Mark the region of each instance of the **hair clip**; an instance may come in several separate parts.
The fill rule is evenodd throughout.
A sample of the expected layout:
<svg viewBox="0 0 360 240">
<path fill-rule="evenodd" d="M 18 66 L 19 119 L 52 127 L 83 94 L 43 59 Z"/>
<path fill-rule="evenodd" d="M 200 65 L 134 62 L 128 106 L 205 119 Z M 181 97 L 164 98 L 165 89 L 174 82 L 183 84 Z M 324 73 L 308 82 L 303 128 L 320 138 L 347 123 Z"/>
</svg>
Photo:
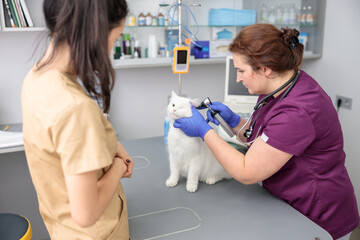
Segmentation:
<svg viewBox="0 0 360 240">
<path fill-rule="evenodd" d="M 290 50 L 292 50 L 298 46 L 299 41 L 298 37 L 294 36 L 292 38 L 291 36 L 290 43 L 290 47 L 289 45 Z"/>
</svg>

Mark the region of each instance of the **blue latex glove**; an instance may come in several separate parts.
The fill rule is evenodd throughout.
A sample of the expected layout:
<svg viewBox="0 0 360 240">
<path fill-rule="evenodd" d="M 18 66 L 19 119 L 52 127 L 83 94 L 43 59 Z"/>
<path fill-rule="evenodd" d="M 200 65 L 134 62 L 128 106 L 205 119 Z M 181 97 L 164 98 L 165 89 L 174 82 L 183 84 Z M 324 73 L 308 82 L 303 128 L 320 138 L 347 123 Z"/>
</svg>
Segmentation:
<svg viewBox="0 0 360 240">
<path fill-rule="evenodd" d="M 193 115 L 190 117 L 185 117 L 177 119 L 175 121 L 173 125 L 176 128 L 180 128 L 187 136 L 194 137 L 201 137 L 204 141 L 204 137 L 207 132 L 212 128 L 204 118 L 198 111 L 195 107 L 191 105 L 192 113 Z"/>
<path fill-rule="evenodd" d="M 236 127 L 239 123 L 240 123 L 241 119 L 239 115 L 234 113 L 229 107 L 219 102 L 212 102 L 212 104 L 210 104 L 210 108 L 213 110 L 218 112 L 229 125 L 232 128 Z M 219 125 L 219 123 L 211 114 L 210 110 L 208 110 L 207 114 L 208 120 L 212 122 L 217 125 Z"/>
</svg>

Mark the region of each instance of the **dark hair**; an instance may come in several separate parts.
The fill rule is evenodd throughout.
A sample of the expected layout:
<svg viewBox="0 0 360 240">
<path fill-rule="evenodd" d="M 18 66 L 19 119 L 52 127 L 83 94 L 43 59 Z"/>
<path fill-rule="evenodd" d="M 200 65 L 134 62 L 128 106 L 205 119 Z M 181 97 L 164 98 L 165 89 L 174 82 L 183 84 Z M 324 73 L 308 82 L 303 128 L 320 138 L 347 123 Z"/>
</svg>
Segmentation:
<svg viewBox="0 0 360 240">
<path fill-rule="evenodd" d="M 74 68 L 75 73 L 80 79 L 84 87 L 90 96 L 97 99 L 102 99 L 103 103 L 104 112 L 108 112 L 110 104 L 110 93 L 114 85 L 114 78 L 115 74 L 108 53 L 108 38 L 111 29 L 120 25 L 122 20 L 126 17 L 128 10 L 126 0 L 44 0 L 43 5 L 43 10 L 47 27 L 49 30 L 49 36 L 54 39 L 54 45 L 50 57 L 42 64 L 38 65 L 38 69 L 42 68 L 46 65 L 51 62 L 58 48 L 64 44 L 70 46 L 70 61 Z M 100 85 L 100 91 L 96 90 Z"/>
<path fill-rule="evenodd" d="M 291 29 L 287 27 L 279 29 L 275 26 L 268 24 L 259 23 L 259 24 L 250 25 L 242 29 L 230 45 L 229 49 L 232 53 L 239 54 L 246 56 L 249 65 L 256 71 L 263 67 L 267 67 L 277 72 L 281 73 L 292 69 L 296 71 L 300 68 L 303 58 L 303 44 L 299 43 L 298 37 L 299 31 L 295 29 Z"/>
</svg>

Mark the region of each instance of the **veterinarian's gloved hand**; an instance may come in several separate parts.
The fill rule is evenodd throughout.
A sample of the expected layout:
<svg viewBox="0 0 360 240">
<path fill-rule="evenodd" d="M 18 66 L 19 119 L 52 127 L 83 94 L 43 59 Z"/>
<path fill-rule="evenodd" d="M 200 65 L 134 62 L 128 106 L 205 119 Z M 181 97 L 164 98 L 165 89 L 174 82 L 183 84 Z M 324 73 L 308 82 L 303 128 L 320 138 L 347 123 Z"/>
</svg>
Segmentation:
<svg viewBox="0 0 360 240">
<path fill-rule="evenodd" d="M 180 118 L 176 120 L 175 121 L 173 125 L 176 128 L 180 128 L 187 136 L 194 137 L 201 137 L 204 141 L 204 137 L 207 132 L 212 128 L 207 122 L 197 109 L 193 106 L 191 104 L 192 114 L 194 114 L 190 117 L 186 117 Z"/>
<path fill-rule="evenodd" d="M 241 119 L 239 115 L 234 113 L 229 107 L 219 102 L 212 102 L 212 104 L 210 104 L 210 108 L 213 110 L 218 112 L 229 125 L 232 128 L 236 127 L 240 122 Z M 219 123 L 211 114 L 210 110 L 208 110 L 207 114 L 208 120 L 212 122 L 217 125 L 219 125 Z"/>
</svg>

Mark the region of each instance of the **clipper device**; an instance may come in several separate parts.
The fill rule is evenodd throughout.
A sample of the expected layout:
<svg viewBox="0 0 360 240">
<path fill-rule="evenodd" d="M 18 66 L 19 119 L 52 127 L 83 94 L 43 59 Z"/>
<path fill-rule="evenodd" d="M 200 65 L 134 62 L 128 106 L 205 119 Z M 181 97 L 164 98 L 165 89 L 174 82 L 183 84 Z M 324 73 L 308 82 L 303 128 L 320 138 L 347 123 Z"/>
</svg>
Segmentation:
<svg viewBox="0 0 360 240">
<path fill-rule="evenodd" d="M 229 125 L 217 111 L 212 110 L 210 106 L 211 102 L 210 98 L 208 96 L 206 99 L 202 101 L 200 106 L 196 108 L 199 109 L 204 108 L 204 107 L 209 109 L 211 113 L 212 116 L 218 121 L 220 125 L 229 136 L 229 137 L 233 137 L 236 133 L 233 130 Z"/>
</svg>

